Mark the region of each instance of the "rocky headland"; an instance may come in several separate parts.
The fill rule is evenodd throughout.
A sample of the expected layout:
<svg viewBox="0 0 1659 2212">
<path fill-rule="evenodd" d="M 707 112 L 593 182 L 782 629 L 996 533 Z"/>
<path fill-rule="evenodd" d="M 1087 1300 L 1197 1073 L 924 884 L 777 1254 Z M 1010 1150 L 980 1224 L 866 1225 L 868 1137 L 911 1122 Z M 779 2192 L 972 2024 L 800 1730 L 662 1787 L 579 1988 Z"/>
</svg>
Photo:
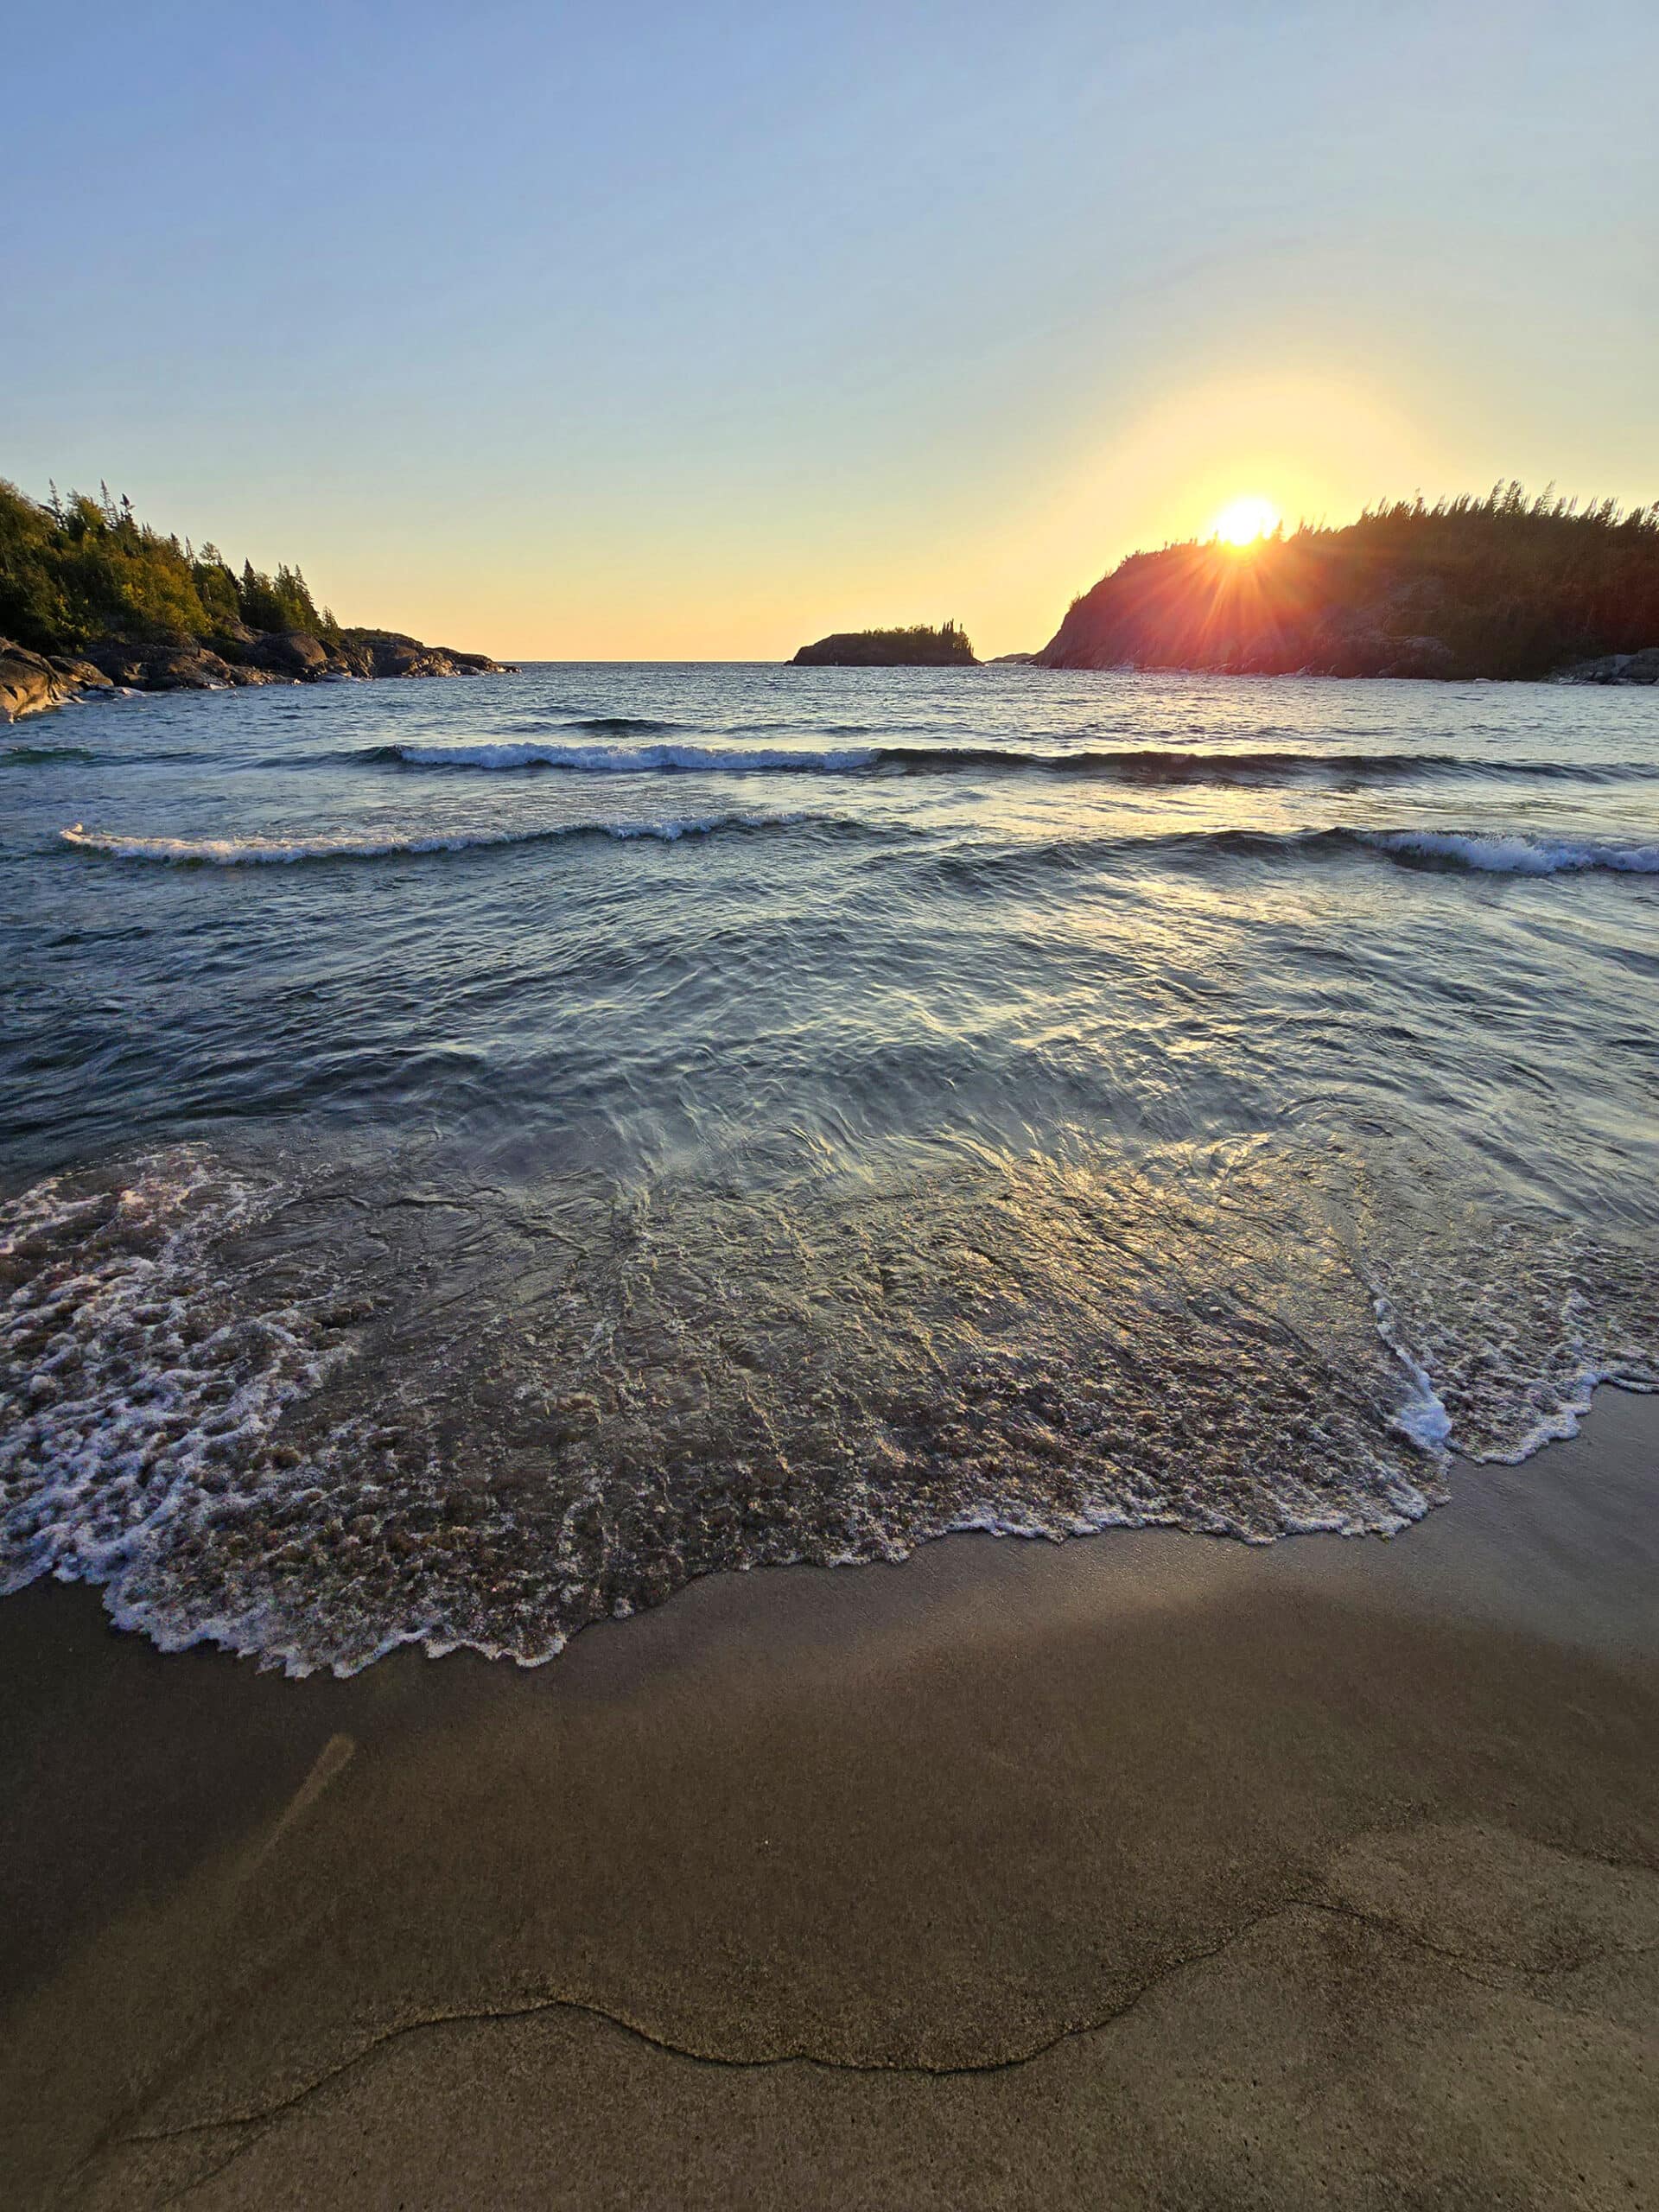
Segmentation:
<svg viewBox="0 0 1659 2212">
<path fill-rule="evenodd" d="M 430 645 L 400 632 L 340 626 L 327 609 L 319 609 L 299 569 L 279 566 L 273 577 L 245 563 L 238 575 L 213 544 L 194 547 L 138 523 L 127 502 L 76 494 L 41 503 L 0 480 L 0 721 L 124 689 L 152 691 L 229 689 L 280 683 L 485 674 L 501 667 L 486 655 Z"/>
<path fill-rule="evenodd" d="M 978 664 L 965 632 L 952 621 L 938 627 L 924 626 L 831 634 L 798 650 L 790 664 L 798 666 L 971 666 Z"/>
<path fill-rule="evenodd" d="M 1659 505 L 1624 513 L 1611 501 L 1586 509 L 1548 496 L 1529 501 L 1514 483 L 1484 499 L 1379 506 L 1344 528 L 1306 527 L 1241 548 L 1212 539 L 1133 554 L 1074 603 L 1035 663 L 1055 669 L 1145 668 L 1240 674 L 1566 680 L 1599 683 L 1651 683 L 1659 673 Z"/>
</svg>

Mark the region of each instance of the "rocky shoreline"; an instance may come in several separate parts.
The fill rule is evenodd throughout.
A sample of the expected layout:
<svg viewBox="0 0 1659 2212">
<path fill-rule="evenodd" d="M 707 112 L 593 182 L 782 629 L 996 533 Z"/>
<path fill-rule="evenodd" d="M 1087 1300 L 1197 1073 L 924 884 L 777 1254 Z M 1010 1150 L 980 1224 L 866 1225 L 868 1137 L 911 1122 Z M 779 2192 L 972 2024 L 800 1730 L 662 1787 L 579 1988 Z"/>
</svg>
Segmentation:
<svg viewBox="0 0 1659 2212">
<path fill-rule="evenodd" d="M 1558 672 L 1553 680 L 1561 683 L 1603 685 L 1659 685 L 1659 645 L 1633 652 L 1614 654 L 1573 664 Z"/>
<path fill-rule="evenodd" d="M 323 638 L 306 632 L 264 632 L 245 630 L 219 638 L 212 647 L 195 641 L 150 641 L 110 638 L 90 643 L 79 656 L 43 655 L 0 637 L 0 721 L 10 721 L 74 701 L 133 690 L 151 692 L 234 689 L 275 683 L 516 673 L 516 669 L 485 655 L 427 645 L 401 633 L 359 628 Z"/>
</svg>

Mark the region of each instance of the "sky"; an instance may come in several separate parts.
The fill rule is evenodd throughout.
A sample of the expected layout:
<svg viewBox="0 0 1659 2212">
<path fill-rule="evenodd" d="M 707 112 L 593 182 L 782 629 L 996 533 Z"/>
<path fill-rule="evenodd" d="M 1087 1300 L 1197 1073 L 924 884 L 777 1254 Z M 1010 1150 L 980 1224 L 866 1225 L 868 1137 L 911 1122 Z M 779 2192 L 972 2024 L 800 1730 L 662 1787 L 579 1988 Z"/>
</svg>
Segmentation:
<svg viewBox="0 0 1659 2212">
<path fill-rule="evenodd" d="M 105 480 L 148 520 L 264 566 L 295 561 L 339 617 L 521 658 L 778 658 L 829 630 L 956 618 L 983 655 L 1039 646 L 1069 603 L 1127 551 L 1200 531 L 1238 495 L 1338 521 L 1377 496 L 1485 488 L 1500 477 L 1635 503 L 1659 497 L 1659 10 L 1653 0 L 1337 4 L 781 4 L 744 1 L 287 6 L 257 11 L 155 2 L 20 10 L 9 27 L 7 145 L 7 327 L 0 359 L 0 472 L 34 494 Z"/>
</svg>

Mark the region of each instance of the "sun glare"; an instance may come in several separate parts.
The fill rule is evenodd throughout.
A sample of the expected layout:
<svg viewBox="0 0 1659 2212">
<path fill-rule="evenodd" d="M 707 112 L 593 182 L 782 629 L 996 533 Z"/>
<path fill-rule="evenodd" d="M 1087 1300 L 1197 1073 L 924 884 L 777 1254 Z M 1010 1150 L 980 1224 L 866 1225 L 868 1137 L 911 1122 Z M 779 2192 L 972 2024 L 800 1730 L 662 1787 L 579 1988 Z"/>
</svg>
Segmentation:
<svg viewBox="0 0 1659 2212">
<path fill-rule="evenodd" d="M 1240 548 L 1250 545 L 1269 534 L 1281 522 L 1280 513 L 1271 502 L 1259 495 L 1248 495 L 1234 499 L 1216 516 L 1211 526 L 1211 536 L 1227 544 Z"/>
</svg>

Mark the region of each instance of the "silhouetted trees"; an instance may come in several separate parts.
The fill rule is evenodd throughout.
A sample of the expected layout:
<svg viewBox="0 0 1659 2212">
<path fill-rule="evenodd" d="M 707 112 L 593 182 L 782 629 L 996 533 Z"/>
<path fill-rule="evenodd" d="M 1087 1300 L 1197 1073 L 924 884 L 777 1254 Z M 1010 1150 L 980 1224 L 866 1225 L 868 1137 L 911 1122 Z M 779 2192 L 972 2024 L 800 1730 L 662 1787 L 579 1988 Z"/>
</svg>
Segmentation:
<svg viewBox="0 0 1659 2212">
<path fill-rule="evenodd" d="M 925 625 L 833 634 L 800 649 L 794 657 L 794 665 L 971 665 L 976 660 L 966 632 L 952 620 L 937 627 Z"/>
<path fill-rule="evenodd" d="M 1042 659 L 1053 665 L 1181 667 L 1243 671 L 1536 677 L 1570 662 L 1659 645 L 1659 502 L 1626 512 L 1611 499 L 1584 505 L 1548 489 L 1534 499 L 1512 480 L 1480 497 L 1397 500 L 1367 508 L 1348 526 L 1305 525 L 1240 550 L 1210 539 L 1132 555 L 1073 606 Z"/>
</svg>

